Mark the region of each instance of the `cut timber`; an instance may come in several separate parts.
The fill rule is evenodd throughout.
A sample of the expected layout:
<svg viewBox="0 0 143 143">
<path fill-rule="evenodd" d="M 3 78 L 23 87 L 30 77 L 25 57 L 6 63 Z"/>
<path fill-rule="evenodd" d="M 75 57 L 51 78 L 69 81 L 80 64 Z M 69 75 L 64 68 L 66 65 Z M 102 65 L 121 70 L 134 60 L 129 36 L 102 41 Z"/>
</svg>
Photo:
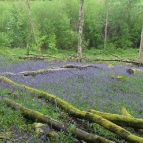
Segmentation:
<svg viewBox="0 0 143 143">
<path fill-rule="evenodd" d="M 126 126 L 136 128 L 138 129 L 143 128 L 143 119 L 135 118 L 127 117 L 122 115 L 114 114 L 107 113 L 94 110 L 90 110 L 89 112 L 100 116 L 108 120 L 117 124 L 125 125 Z"/>
<path fill-rule="evenodd" d="M 0 81 L 2 81 L 6 83 L 10 84 L 15 87 L 21 88 L 26 90 L 33 94 L 37 95 L 42 98 L 44 98 L 52 102 L 61 107 L 70 114 L 75 117 L 82 118 L 80 119 L 87 118 L 89 120 L 98 124 L 118 135 L 127 141 L 138 143 L 142 143 L 143 142 L 143 138 L 136 136 L 132 134 L 123 128 L 120 127 L 106 119 L 96 114 L 94 114 L 90 112 L 82 111 L 76 108 L 70 104 L 55 96 L 51 94 L 46 93 L 30 87 L 22 85 L 19 84 L 14 82 L 7 78 L 2 76 L 0 76 Z M 143 126 L 143 124 L 140 124 L 140 126 Z"/>
<path fill-rule="evenodd" d="M 26 108 L 15 102 L 7 98 L 3 98 L 4 102 L 9 106 L 16 110 L 20 110 L 21 113 L 25 116 L 32 119 L 40 121 L 40 122 L 48 124 L 49 126 L 56 130 L 60 131 L 61 129 L 66 132 L 68 132 L 68 128 L 70 128 L 66 126 L 62 123 L 51 118 L 46 115 L 39 113 L 41 112 L 36 111 Z M 91 134 L 77 128 L 73 128 L 72 131 L 72 135 L 79 139 L 83 140 L 89 143 L 113 143 L 113 142 L 99 136 Z"/>
</svg>

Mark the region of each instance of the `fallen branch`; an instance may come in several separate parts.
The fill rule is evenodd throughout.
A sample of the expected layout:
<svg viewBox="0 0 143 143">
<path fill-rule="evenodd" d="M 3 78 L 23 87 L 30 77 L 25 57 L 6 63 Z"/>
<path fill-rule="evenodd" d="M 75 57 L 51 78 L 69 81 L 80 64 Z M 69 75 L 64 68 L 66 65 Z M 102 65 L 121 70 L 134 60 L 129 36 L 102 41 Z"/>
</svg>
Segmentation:
<svg viewBox="0 0 143 143">
<path fill-rule="evenodd" d="M 24 60 L 28 59 L 33 60 L 42 60 L 49 59 L 49 57 L 43 57 L 31 56 L 20 56 L 17 58 L 21 59 L 25 59 Z"/>
<path fill-rule="evenodd" d="M 71 68 L 84 69 L 90 67 L 97 68 L 101 68 L 91 64 L 89 65 L 80 66 L 68 64 L 68 65 L 63 66 L 60 68 Z"/>
<path fill-rule="evenodd" d="M 135 118 L 130 118 L 132 117 L 122 115 L 114 114 L 107 113 L 94 110 L 90 110 L 89 112 L 94 113 L 92 114 L 98 115 L 110 121 L 120 125 L 124 125 L 129 127 L 138 128 L 138 129 L 143 128 L 143 119 Z"/>
<path fill-rule="evenodd" d="M 8 72 L 3 72 L 1 73 L 0 74 L 0 75 L 5 76 L 9 76 L 7 75 L 14 76 L 19 75 L 14 73 Z"/>
<path fill-rule="evenodd" d="M 33 75 L 41 74 L 49 72 L 59 71 L 63 70 L 67 70 L 69 69 L 56 68 L 54 69 L 44 69 L 33 71 L 26 71 L 18 73 L 21 74 L 25 76 L 29 76 L 30 75 L 35 76 Z"/>
<path fill-rule="evenodd" d="M 68 56 L 65 60 L 66 61 L 77 61 L 78 63 L 78 59 L 77 55 L 74 55 L 72 54 Z M 91 61 L 86 57 L 82 57 L 81 60 L 81 61 L 85 60 L 83 61 L 88 62 Z"/>
<path fill-rule="evenodd" d="M 0 139 L 7 140 L 9 140 L 12 136 L 13 133 L 11 132 L 4 132 L 6 133 L 0 132 Z"/>
<path fill-rule="evenodd" d="M 82 69 L 89 68 L 87 67 L 101 68 L 93 65 L 87 65 L 83 66 L 69 65 L 71 64 L 67 65 L 57 68 L 52 68 L 54 69 L 50 68 L 52 69 L 44 69 L 33 71 L 26 71 L 18 73 L 21 74 L 25 76 L 33 75 L 32 76 L 39 74 L 42 74 L 48 72 L 58 71 L 65 70 L 69 70 L 69 68 L 76 68 L 81 70 Z M 74 74 L 74 73 L 70 71 L 70 72 Z"/>
<path fill-rule="evenodd" d="M 132 115 L 127 112 L 126 108 L 123 107 L 121 110 L 122 114 L 125 116 L 129 117 L 134 118 Z"/>
<path fill-rule="evenodd" d="M 41 55 L 38 56 L 34 55 L 36 56 L 31 55 L 29 56 L 21 56 L 17 57 L 20 59 L 24 59 L 24 60 L 28 59 L 33 60 L 46 60 L 51 58 L 58 59 L 56 57 L 52 56 L 41 56 L 43 55 L 39 56 Z"/>
<path fill-rule="evenodd" d="M 5 77 L 1 76 L 0 77 L 0 81 L 3 81 L 16 87 L 22 88 L 28 91 L 33 94 L 38 95 L 38 97 L 44 98 L 52 102 L 61 107 L 70 114 L 74 116 L 75 117 L 81 118 L 81 119 L 85 118 L 100 125 L 118 135 L 124 139 L 128 141 L 133 142 L 139 143 L 143 142 L 143 138 L 136 136 L 132 134 L 126 130 L 104 118 L 96 114 L 94 114 L 90 112 L 82 111 L 76 108 L 70 104 L 55 96 L 51 94 L 46 93 L 30 87 L 18 84 Z M 140 126 L 143 126 L 143 124 L 140 124 Z"/>
<path fill-rule="evenodd" d="M 115 61 L 120 62 L 131 63 L 135 65 L 142 66 L 143 64 L 143 63 L 142 63 L 135 61 L 128 60 L 122 59 L 102 59 L 98 58 L 96 59 L 92 59 L 92 61 Z"/>
<path fill-rule="evenodd" d="M 49 125 L 50 127 L 59 131 L 61 130 L 61 129 L 67 133 L 69 127 L 66 126 L 62 123 L 51 118 L 46 115 L 39 113 L 41 112 L 36 111 L 26 108 L 15 102 L 7 98 L 3 98 L 4 102 L 9 106 L 16 110 L 20 110 L 21 113 L 25 116 L 31 119 L 37 120 L 43 123 L 45 123 Z M 83 140 L 89 143 L 96 143 L 94 142 L 101 143 L 113 143 L 113 142 L 106 139 L 102 137 L 88 133 L 84 131 L 77 128 L 73 128 L 72 131 L 72 135 L 79 139 Z"/>
<path fill-rule="evenodd" d="M 29 54 L 30 56 L 37 57 L 47 57 L 56 58 L 58 57 L 54 56 L 43 54 Z"/>
<path fill-rule="evenodd" d="M 127 109 L 123 107 L 121 110 L 122 114 L 128 117 L 135 118 L 126 110 Z M 143 133 L 143 129 L 138 129 L 137 131 L 141 132 L 142 133 Z"/>
</svg>

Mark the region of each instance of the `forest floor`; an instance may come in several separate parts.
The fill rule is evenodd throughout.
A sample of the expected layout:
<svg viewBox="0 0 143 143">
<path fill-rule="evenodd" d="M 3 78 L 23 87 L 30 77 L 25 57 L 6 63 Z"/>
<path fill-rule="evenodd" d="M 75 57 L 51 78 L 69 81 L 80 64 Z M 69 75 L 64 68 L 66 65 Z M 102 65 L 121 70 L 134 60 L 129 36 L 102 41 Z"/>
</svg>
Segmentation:
<svg viewBox="0 0 143 143">
<path fill-rule="evenodd" d="M 143 67 L 130 65 L 124 63 L 112 62 L 84 62 L 80 63 L 71 61 L 55 60 L 27 60 L 17 59 L 18 56 L 8 57 L 3 54 L 0 58 L 0 75 L 1 79 L 5 77 L 20 85 L 25 85 L 56 96 L 77 108 L 84 111 L 88 111 L 91 109 L 109 113 L 122 115 L 122 109 L 125 108 L 135 118 L 143 118 L 143 102 L 142 98 L 143 88 L 142 89 L 143 81 L 142 71 L 143 73 Z M 2 80 L 0 80 L 0 98 L 1 96 L 0 105 L 0 142 L 23 142 L 53 142 L 70 143 L 79 142 L 71 134 L 70 128 L 66 134 L 63 130 L 58 132 L 59 141 L 55 141 L 55 137 L 47 136 L 43 133 L 37 136 L 35 132 L 35 128 L 30 129 L 32 124 L 38 121 L 25 118 L 19 111 L 13 109 L 6 105 L 2 98 L 7 98 L 25 107 L 39 112 L 65 124 L 70 124 L 91 133 L 96 134 L 118 143 L 126 143 L 126 141 L 119 136 L 96 123 L 91 123 L 84 120 L 77 120 L 69 115 L 61 108 L 56 104 L 51 103 L 43 98 L 38 99 L 36 94 L 34 95 L 25 89 L 15 88 L 9 83 L 6 83 Z M 130 60 L 135 60 L 137 54 L 132 51 L 128 57 L 126 56 L 127 52 L 122 51 L 121 56 L 117 52 L 112 54 L 107 52 L 107 59 L 115 58 L 130 58 Z M 94 58 L 94 55 L 99 58 L 105 58 L 99 50 L 94 53 L 92 52 L 91 56 L 86 55 L 87 58 Z M 39 69 L 42 73 L 30 74 L 26 76 L 22 73 L 29 71 L 39 71 Z M 126 128 L 128 131 L 142 137 L 143 135 L 139 133 L 138 134 L 131 128 Z M 130 68 L 136 69 L 133 74 L 126 71 Z M 55 56 L 61 58 L 64 53 L 58 54 Z M 67 68 L 62 67 L 71 66 L 73 67 Z M 70 52 L 66 57 L 71 54 Z M 46 70 L 46 72 L 42 71 Z"/>
</svg>

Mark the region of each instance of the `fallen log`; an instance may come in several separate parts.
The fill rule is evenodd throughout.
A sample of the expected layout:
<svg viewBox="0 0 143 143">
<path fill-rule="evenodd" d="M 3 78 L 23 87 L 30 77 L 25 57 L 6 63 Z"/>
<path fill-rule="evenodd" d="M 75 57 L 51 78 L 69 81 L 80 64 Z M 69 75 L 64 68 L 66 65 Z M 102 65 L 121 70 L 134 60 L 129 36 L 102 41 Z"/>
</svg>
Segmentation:
<svg viewBox="0 0 143 143">
<path fill-rule="evenodd" d="M 128 74 L 133 75 L 137 73 L 142 73 L 143 71 L 141 69 L 135 68 L 128 68 L 126 71 Z"/>
<path fill-rule="evenodd" d="M 6 104 L 16 110 L 18 110 L 25 116 L 31 119 L 33 119 L 37 121 L 37 120 L 43 123 L 46 123 L 47 124 L 52 128 L 59 131 L 62 129 L 63 131 L 68 132 L 68 128 L 70 127 L 64 125 L 64 124 L 51 118 L 48 116 L 40 113 L 40 112 L 32 110 L 22 106 L 19 104 L 7 98 L 3 98 L 3 99 L 1 98 Z M 72 135 L 78 139 L 83 140 L 89 143 L 113 143 L 113 142 L 106 139 L 102 137 L 88 133 L 84 131 L 77 128 L 73 128 L 72 131 Z"/>
<path fill-rule="evenodd" d="M 1 72 L 0 75 L 5 76 L 10 76 L 8 75 L 13 76 L 19 75 L 14 73 L 8 72 Z"/>
<path fill-rule="evenodd" d="M 122 109 L 121 107 L 121 110 L 122 114 L 128 117 L 135 118 L 126 110 L 127 109 L 123 107 Z M 137 131 L 141 132 L 142 133 L 143 133 L 143 129 L 138 129 Z"/>
<path fill-rule="evenodd" d="M 50 142 L 59 143 L 60 142 L 60 138 L 58 132 L 54 131 L 53 132 L 53 128 L 52 130 L 49 125 L 40 123 L 36 123 L 36 122 L 30 125 L 28 125 L 28 129 L 29 127 L 32 131 L 34 128 L 36 136 L 39 136 L 43 134 L 49 137 L 50 138 Z"/>
<path fill-rule="evenodd" d="M 33 56 L 20 56 L 17 58 L 21 59 L 25 59 L 24 60 L 28 59 L 33 60 L 42 60 L 49 59 L 49 57 L 45 57 Z"/>
<path fill-rule="evenodd" d="M 29 54 L 29 56 L 38 57 L 49 57 L 56 58 L 58 57 L 54 56 L 43 54 Z"/>
<path fill-rule="evenodd" d="M 52 69 L 53 68 L 49 69 L 44 69 L 33 71 L 26 71 L 18 73 L 21 74 L 25 76 L 29 76 L 30 75 L 34 76 L 38 74 L 41 74 L 49 72 L 59 71 L 64 70 L 69 70 L 67 69 L 58 68 Z"/>
<path fill-rule="evenodd" d="M 24 59 L 24 60 L 28 59 L 33 60 L 46 60 L 52 58 L 57 59 L 57 57 L 48 55 L 49 56 L 43 55 L 39 56 L 41 55 L 30 55 L 28 56 L 21 56 L 17 57 L 20 59 Z"/>
<path fill-rule="evenodd" d="M 52 102 L 61 107 L 70 114 L 75 117 L 82 118 L 80 119 L 86 118 L 91 121 L 97 123 L 112 132 L 118 135 L 124 139 L 131 142 L 139 143 L 143 142 L 143 138 L 136 136 L 132 134 L 123 128 L 122 128 L 102 117 L 98 115 L 94 114 L 90 112 L 82 111 L 76 108 L 70 104 L 55 96 L 51 94 L 43 92 L 33 88 L 26 86 L 18 84 L 5 77 L 1 76 L 0 77 L 0 81 L 2 81 L 12 85 L 15 87 L 23 88 L 32 93 L 39 96 L 40 97 L 44 98 Z M 141 124 L 140 124 L 141 126 L 143 125 Z"/>
<path fill-rule="evenodd" d="M 130 114 L 129 113 L 126 109 L 127 108 L 122 107 L 121 109 L 121 113 L 125 116 L 133 118 L 135 118 Z"/>
<path fill-rule="evenodd" d="M 12 136 L 13 133 L 11 132 L 4 132 L 6 133 L 0 132 L 0 139 L 5 140 L 9 140 Z"/>
<path fill-rule="evenodd" d="M 84 69 L 90 67 L 96 68 L 100 68 L 100 67 L 93 65 L 92 64 L 88 65 L 81 66 L 77 65 L 68 64 L 61 67 L 62 68 L 71 68 Z"/>
<path fill-rule="evenodd" d="M 120 62 L 131 63 L 135 65 L 142 66 L 143 64 L 143 63 L 142 63 L 135 61 L 128 60 L 124 59 L 104 59 L 98 58 L 96 59 L 92 59 L 92 61 L 115 61 Z"/>
<path fill-rule="evenodd" d="M 104 118 L 103 118 L 100 116 L 90 112 L 87 112 L 86 114 L 86 118 L 90 121 L 96 121 L 96 123 L 97 123 L 110 131 L 111 131 L 116 134 L 118 135 L 127 141 L 129 141 L 131 143 L 143 143 L 143 138 L 137 136 L 133 134 L 121 127 L 115 124 Z"/>
<path fill-rule="evenodd" d="M 30 75 L 34 76 L 38 74 L 41 74 L 51 72 L 65 70 L 69 70 L 69 68 L 76 68 L 81 70 L 82 69 L 89 68 L 87 67 L 101 68 L 93 65 L 87 65 L 83 66 L 69 65 L 71 64 L 60 67 L 55 68 L 43 69 L 32 71 L 25 71 L 17 73 L 6 72 L 0 73 L 1 76 L 5 76 L 9 75 L 13 76 L 20 75 L 29 76 Z"/>
<path fill-rule="evenodd" d="M 77 55 L 74 55 L 73 54 L 69 55 L 69 56 L 65 58 L 65 61 L 77 61 L 78 63 L 78 59 Z M 82 56 L 81 61 L 89 62 L 91 60 L 86 57 L 83 57 Z"/>
<path fill-rule="evenodd" d="M 138 129 L 143 128 L 143 119 L 135 118 L 134 118 L 127 116 L 122 115 L 114 114 L 103 112 L 98 111 L 94 110 L 90 110 L 88 111 L 94 114 L 98 115 L 106 119 L 119 125 L 122 125 L 135 128 L 136 129 Z"/>
</svg>

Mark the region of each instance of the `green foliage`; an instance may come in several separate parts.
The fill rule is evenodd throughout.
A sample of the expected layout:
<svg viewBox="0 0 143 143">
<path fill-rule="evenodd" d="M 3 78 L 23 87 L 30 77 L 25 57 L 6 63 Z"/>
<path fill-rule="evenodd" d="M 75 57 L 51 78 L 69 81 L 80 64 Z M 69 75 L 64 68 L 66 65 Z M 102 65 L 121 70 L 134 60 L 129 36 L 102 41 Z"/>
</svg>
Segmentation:
<svg viewBox="0 0 143 143">
<path fill-rule="evenodd" d="M 1 32 L 0 35 L 0 47 L 9 47 L 10 41 L 9 43 L 9 38 L 8 37 L 5 33 Z"/>
<path fill-rule="evenodd" d="M 7 25 L 8 36 L 10 41 L 11 47 L 24 47 L 26 46 L 27 32 L 28 32 L 27 29 L 26 24 L 25 26 L 24 20 L 20 14 L 19 10 L 17 9 L 15 5 L 14 4 L 10 12 L 10 18 Z"/>
<path fill-rule="evenodd" d="M 45 51 L 51 51 L 55 52 L 60 49 L 65 50 L 77 50 L 78 36 L 78 29 L 79 1 L 75 0 L 70 1 L 64 0 L 54 0 L 52 1 L 30 1 L 33 23 L 36 34 L 38 38 L 38 43 L 41 48 Z M 133 1 L 131 0 L 124 0 L 120 1 L 114 0 L 109 0 L 109 14 L 108 23 L 107 46 L 109 49 L 109 51 L 119 48 L 125 49 L 130 48 L 134 48 L 139 47 L 140 41 L 140 36 L 142 25 L 143 18 L 142 15 L 142 3 L 138 0 Z M 36 49 L 36 47 L 32 47 L 35 45 L 34 38 L 30 25 L 29 18 L 28 9 L 24 1 L 2 1 L 0 7 L 0 47 L 18 47 L 25 48 L 28 42 L 31 49 Z M 104 0 L 100 1 L 91 0 L 85 1 L 84 10 L 85 15 L 83 33 L 83 45 L 84 49 L 91 49 L 91 47 L 98 49 L 103 49 L 104 37 L 105 22 L 106 16 L 105 5 Z"/>
</svg>

